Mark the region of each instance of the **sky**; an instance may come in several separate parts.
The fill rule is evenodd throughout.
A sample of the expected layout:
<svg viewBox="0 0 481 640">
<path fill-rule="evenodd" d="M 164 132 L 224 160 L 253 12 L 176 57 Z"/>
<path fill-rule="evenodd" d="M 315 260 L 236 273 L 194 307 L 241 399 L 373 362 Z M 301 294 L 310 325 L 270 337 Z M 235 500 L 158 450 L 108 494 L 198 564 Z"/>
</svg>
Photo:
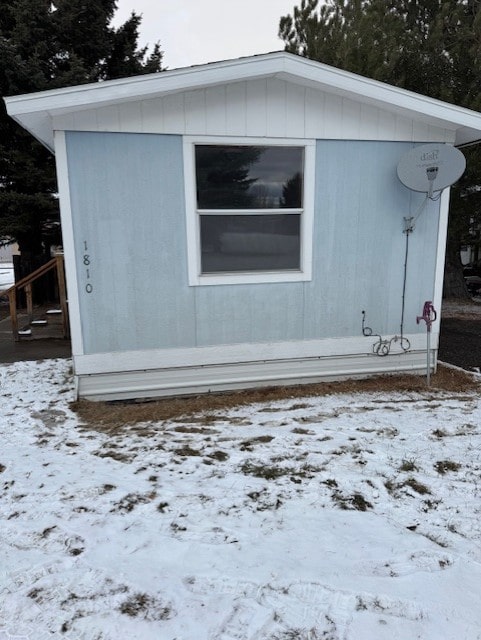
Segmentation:
<svg viewBox="0 0 481 640">
<path fill-rule="evenodd" d="M 143 16 L 139 42 L 140 47 L 160 41 L 164 56 L 164 65 L 170 69 L 280 50 L 284 48 L 283 43 L 277 35 L 280 16 L 291 13 L 295 5 L 301 3 L 291 0 L 178 0 L 174 2 L 162 0 L 118 0 L 118 8 L 114 24 L 119 25 L 128 18 L 132 10 Z"/>
</svg>

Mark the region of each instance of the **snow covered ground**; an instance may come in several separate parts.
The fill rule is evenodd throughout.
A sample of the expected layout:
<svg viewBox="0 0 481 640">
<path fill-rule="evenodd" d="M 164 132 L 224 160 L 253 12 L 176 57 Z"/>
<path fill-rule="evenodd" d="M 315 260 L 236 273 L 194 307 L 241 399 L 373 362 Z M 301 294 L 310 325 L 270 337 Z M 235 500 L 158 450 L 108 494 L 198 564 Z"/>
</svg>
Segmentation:
<svg viewBox="0 0 481 640">
<path fill-rule="evenodd" d="M 126 425 L 113 434 L 84 427 L 69 407 L 73 394 L 68 359 L 0 365 L 1 431 L 0 460 L 0 639 L 154 640 L 473 640 L 481 638 L 481 401 L 475 394 L 425 393 L 339 395 L 256 404 L 169 422 Z"/>
</svg>

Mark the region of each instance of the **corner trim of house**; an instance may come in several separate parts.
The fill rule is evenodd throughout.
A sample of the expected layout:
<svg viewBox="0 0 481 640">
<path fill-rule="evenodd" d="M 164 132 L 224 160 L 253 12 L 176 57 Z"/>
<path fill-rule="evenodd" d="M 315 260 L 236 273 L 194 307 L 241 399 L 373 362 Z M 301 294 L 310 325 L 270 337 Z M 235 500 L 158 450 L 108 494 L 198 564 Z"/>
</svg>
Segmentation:
<svg viewBox="0 0 481 640">
<path fill-rule="evenodd" d="M 450 196 L 450 189 L 448 188 L 442 192 L 439 210 L 438 239 L 437 240 L 436 265 L 434 286 L 433 303 L 437 313 L 437 319 L 433 326 L 439 331 L 440 324 L 444 276 L 447 234 Z"/>
<path fill-rule="evenodd" d="M 84 353 L 83 346 L 82 330 L 80 318 L 80 308 L 78 284 L 76 265 L 76 256 L 69 181 L 66 136 L 64 131 L 54 131 L 55 154 L 58 184 L 63 242 L 68 298 L 72 351 L 74 355 Z"/>
</svg>

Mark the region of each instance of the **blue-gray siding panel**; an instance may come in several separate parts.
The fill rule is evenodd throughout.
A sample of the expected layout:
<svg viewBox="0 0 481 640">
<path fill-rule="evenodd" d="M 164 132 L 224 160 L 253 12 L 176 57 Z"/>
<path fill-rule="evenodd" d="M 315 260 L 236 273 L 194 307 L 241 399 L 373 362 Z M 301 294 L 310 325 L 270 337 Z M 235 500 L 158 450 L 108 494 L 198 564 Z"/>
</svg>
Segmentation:
<svg viewBox="0 0 481 640">
<path fill-rule="evenodd" d="M 100 133 L 71 133 L 67 133 L 67 144 L 71 198 L 76 245 L 82 327 L 85 353 L 176 347 L 195 344 L 195 320 L 193 295 L 187 286 L 187 264 L 185 252 L 185 227 L 182 143 L 180 136 Z M 83 255 L 89 255 L 89 280 Z M 86 293 L 85 285 L 92 284 L 92 293 Z"/>
<path fill-rule="evenodd" d="M 368 323 L 377 333 L 399 333 L 401 315 L 402 281 L 405 250 L 404 216 L 413 215 L 423 199 L 422 195 L 410 193 L 397 179 L 396 167 L 400 158 L 412 145 L 405 143 L 347 141 L 318 141 L 317 156 L 313 267 L 313 281 L 305 284 L 304 338 L 353 336 L 361 333 L 362 311 L 366 310 Z M 430 203 L 428 210 L 423 213 L 410 240 L 405 318 L 405 332 L 416 331 L 415 319 L 422 309 L 422 302 L 433 295 L 438 223 L 438 203 Z"/>
<path fill-rule="evenodd" d="M 271 283 L 271 284 L 207 286 L 195 288 L 197 316 L 197 342 L 198 346 L 247 342 L 264 342 L 302 339 L 303 283 Z"/>
<path fill-rule="evenodd" d="M 325 140 L 317 142 L 315 216 L 313 235 L 313 277 L 311 282 L 195 287 L 188 287 L 181 136 L 167 135 L 70 132 L 67 136 L 70 185 L 80 287 L 81 319 L 86 353 L 352 336 L 361 334 L 361 311 L 366 310 L 368 325 L 381 334 L 399 333 L 405 241 L 403 217 L 415 214 L 423 197 L 409 192 L 396 178 L 396 164 L 410 143 Z M 420 218 L 410 241 L 405 318 L 405 332 L 424 331 L 414 323 L 424 301 L 433 296 L 438 216 L 438 203 L 431 203 Z M 89 280 L 83 257 L 89 254 Z M 92 294 L 84 291 L 87 283 L 92 283 Z"/>
</svg>

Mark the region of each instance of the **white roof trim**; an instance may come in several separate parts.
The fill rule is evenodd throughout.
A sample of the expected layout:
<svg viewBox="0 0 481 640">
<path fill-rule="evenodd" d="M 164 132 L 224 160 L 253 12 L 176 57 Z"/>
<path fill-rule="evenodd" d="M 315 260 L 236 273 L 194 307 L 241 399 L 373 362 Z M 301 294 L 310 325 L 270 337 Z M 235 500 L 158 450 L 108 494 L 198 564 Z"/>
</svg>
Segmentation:
<svg viewBox="0 0 481 640">
<path fill-rule="evenodd" d="M 182 91 L 264 77 L 275 77 L 288 81 L 337 94 L 350 99 L 366 103 L 407 116 L 430 120 L 436 124 L 456 131 L 456 144 L 464 144 L 481 139 L 481 114 L 476 112 L 447 103 L 284 52 L 278 52 L 145 75 L 5 98 L 8 114 L 50 148 L 54 145 L 51 118 L 56 115 L 131 101 L 143 100 Z"/>
</svg>

